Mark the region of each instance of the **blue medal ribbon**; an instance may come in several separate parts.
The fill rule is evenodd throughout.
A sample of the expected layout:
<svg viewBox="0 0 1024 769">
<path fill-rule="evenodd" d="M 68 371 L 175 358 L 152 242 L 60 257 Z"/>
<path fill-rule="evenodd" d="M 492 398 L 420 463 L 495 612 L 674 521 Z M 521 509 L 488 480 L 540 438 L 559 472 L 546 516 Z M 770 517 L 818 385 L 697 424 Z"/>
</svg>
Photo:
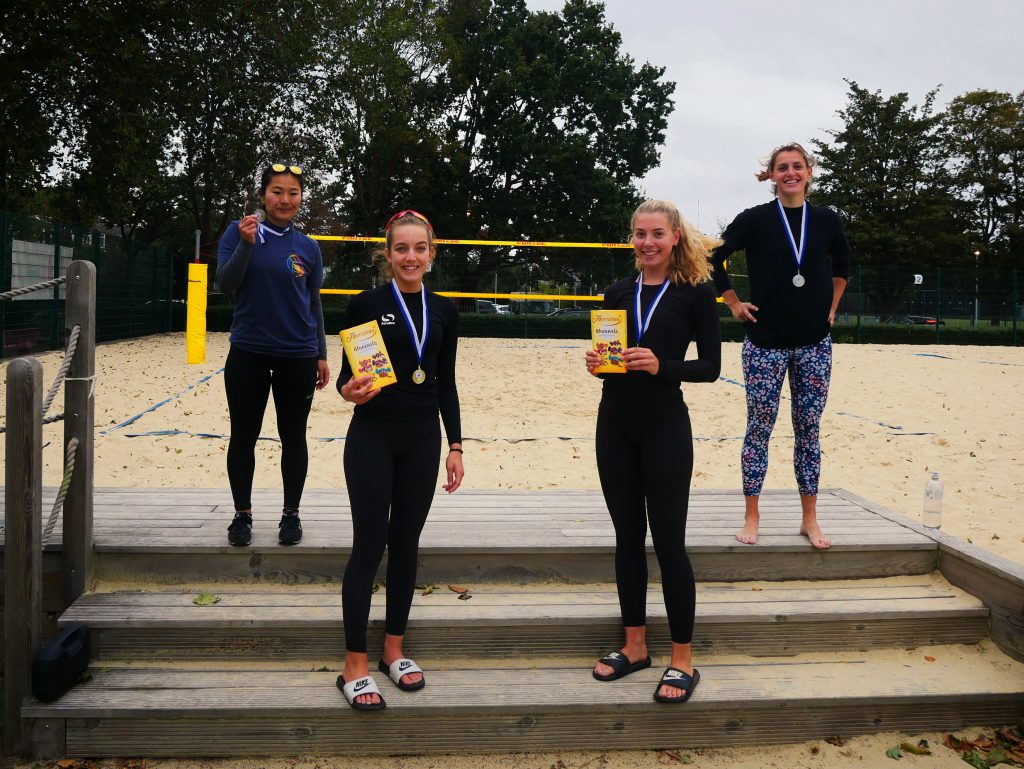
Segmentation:
<svg viewBox="0 0 1024 769">
<path fill-rule="evenodd" d="M 257 226 L 257 232 L 260 244 L 264 244 L 266 241 L 266 235 L 268 234 L 280 237 L 289 232 L 291 228 L 290 225 L 280 232 L 279 232 L 268 226 L 262 222 L 259 222 Z"/>
<path fill-rule="evenodd" d="M 429 331 L 429 317 L 427 309 L 427 300 L 425 286 L 421 284 L 422 311 L 422 333 L 418 336 L 410 313 L 403 296 L 397 286 L 397 282 L 392 278 L 391 287 L 401 309 L 412 339 L 417 356 L 418 369 L 422 369 L 422 357 Z"/>
<path fill-rule="evenodd" d="M 641 306 L 641 293 L 643 274 L 641 273 L 636 280 L 637 285 L 635 295 L 636 340 L 638 345 L 643 335 L 649 327 L 655 309 L 661 300 L 667 290 L 670 280 L 666 277 L 658 294 L 648 309 L 645 317 L 642 317 Z"/>
<path fill-rule="evenodd" d="M 776 198 L 779 213 L 785 228 L 797 266 L 797 272 L 799 275 L 801 269 L 807 242 L 807 206 L 806 201 L 802 204 L 801 227 L 801 236 L 799 245 L 795 239 L 793 233 L 784 209 L 780 200 Z"/>
</svg>

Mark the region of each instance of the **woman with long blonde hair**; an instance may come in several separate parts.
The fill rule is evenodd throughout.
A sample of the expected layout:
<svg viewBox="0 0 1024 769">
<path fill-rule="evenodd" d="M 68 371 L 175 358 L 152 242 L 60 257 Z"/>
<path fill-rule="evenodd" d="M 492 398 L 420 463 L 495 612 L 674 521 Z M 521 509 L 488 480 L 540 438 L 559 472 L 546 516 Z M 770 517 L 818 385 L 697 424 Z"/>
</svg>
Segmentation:
<svg viewBox="0 0 1024 769">
<path fill-rule="evenodd" d="M 611 285 L 604 293 L 604 309 L 626 310 L 628 347 L 624 352 L 626 374 L 594 374 L 602 359 L 594 349 L 586 352 L 587 371 L 604 379 L 596 430 L 596 457 L 602 488 L 616 534 L 615 570 L 620 609 L 625 632 L 625 645 L 600 659 L 592 673 L 600 681 L 612 681 L 652 665 L 646 639 L 647 556 L 646 535 L 649 524 L 660 569 L 672 643 L 671 659 L 653 695 L 657 701 L 679 703 L 689 700 L 701 677 L 693 665 L 691 647 L 695 609 L 695 578 L 685 547 L 685 530 L 694 452 L 689 414 L 680 389 L 680 382 L 714 382 L 720 374 L 720 330 L 715 298 L 709 280 L 708 241 L 692 228 L 670 201 L 649 200 L 638 206 L 631 220 L 631 238 L 635 253 L 637 274 Z M 691 339 L 696 341 L 697 359 L 684 360 Z"/>
</svg>

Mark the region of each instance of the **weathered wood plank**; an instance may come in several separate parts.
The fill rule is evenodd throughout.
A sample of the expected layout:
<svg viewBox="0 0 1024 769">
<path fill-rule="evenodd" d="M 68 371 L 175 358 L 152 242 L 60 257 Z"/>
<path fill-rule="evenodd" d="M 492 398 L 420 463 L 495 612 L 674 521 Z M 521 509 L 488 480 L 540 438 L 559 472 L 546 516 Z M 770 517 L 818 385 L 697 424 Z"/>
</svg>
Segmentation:
<svg viewBox="0 0 1024 769">
<path fill-rule="evenodd" d="M 1024 566 L 970 544 L 937 530 L 929 529 L 897 513 L 844 490 L 839 490 L 837 494 L 880 516 L 932 539 L 939 545 L 938 565 L 944 576 L 955 585 L 980 598 L 990 610 L 991 636 L 1003 651 L 1018 660 L 1024 661 Z"/>
<path fill-rule="evenodd" d="M 686 718 L 666 707 L 632 711 L 577 714 L 543 713 L 480 715 L 468 721 L 464 715 L 411 715 L 396 719 L 389 714 L 360 719 L 357 724 L 331 716 L 299 717 L 250 717 L 229 722 L 197 719 L 69 719 L 67 756 L 119 756 L 130 755 L 189 757 L 201 750 L 204 756 L 327 755 L 406 754 L 413 744 L 417 753 L 432 754 L 589 750 L 643 750 L 693 748 L 711 744 L 725 746 L 758 745 L 826 738 L 838 734 L 851 736 L 899 730 L 911 733 L 992 725 L 1019 717 L 1019 703 L 983 699 L 960 702 L 896 703 L 888 701 L 817 707 L 788 707 L 781 712 L 741 705 L 730 710 L 687 706 Z"/>
<path fill-rule="evenodd" d="M 22 703 L 31 691 L 31 662 L 39 648 L 40 639 L 42 579 L 41 522 L 42 434 L 41 419 L 43 372 L 40 362 L 32 357 L 11 361 L 7 369 L 5 456 L 5 533 L 9 545 L 4 554 L 5 609 L 4 616 L 4 741 L 5 755 L 19 754 L 28 750 L 31 725 L 22 719 Z"/>
</svg>

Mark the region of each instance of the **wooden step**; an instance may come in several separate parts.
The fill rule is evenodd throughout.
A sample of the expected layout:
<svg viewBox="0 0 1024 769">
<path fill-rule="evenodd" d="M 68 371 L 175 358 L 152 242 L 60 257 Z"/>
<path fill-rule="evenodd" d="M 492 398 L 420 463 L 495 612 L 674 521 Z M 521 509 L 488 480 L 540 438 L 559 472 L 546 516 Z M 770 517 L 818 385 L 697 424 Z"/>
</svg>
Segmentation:
<svg viewBox="0 0 1024 769">
<path fill-rule="evenodd" d="M 98 489 L 94 501 L 97 576 L 103 579 L 144 579 L 184 585 L 199 580 L 245 580 L 290 583 L 339 582 L 352 544 L 350 515 L 345 490 L 310 490 L 305 493 L 302 514 L 304 537 L 299 545 L 284 548 L 276 542 L 280 491 L 264 490 L 254 494 L 255 523 L 252 546 L 241 548 L 228 546 L 225 531 L 233 513 L 226 489 Z M 458 494 L 437 496 L 421 538 L 419 574 L 422 581 L 533 582 L 539 581 L 600 582 L 612 579 L 614 533 L 600 492 L 459 490 Z M 826 490 L 819 497 L 819 519 L 835 545 L 826 552 L 814 550 L 799 533 L 800 501 L 796 492 L 765 492 L 762 498 L 763 525 L 757 546 L 742 545 L 733 538 L 742 521 L 743 499 L 739 492 L 693 491 L 688 517 L 687 548 L 699 580 L 843 579 L 931 573 L 936 567 L 938 547 L 930 538 Z M 659 574 L 653 548 L 649 547 L 651 577 Z M 49 547 L 59 547 L 59 526 Z"/>
<path fill-rule="evenodd" d="M 867 580 L 699 584 L 694 645 L 701 651 L 769 656 L 828 650 L 857 650 L 937 644 L 974 644 L 986 636 L 988 611 L 982 602 L 934 575 Z M 61 625 L 82 621 L 91 627 L 95 657 L 100 660 L 257 659 L 337 660 L 344 647 L 340 590 L 321 587 L 265 587 L 257 590 L 214 585 L 218 603 L 200 608 L 192 602 L 201 590 L 127 591 L 83 595 L 61 618 Z M 415 594 L 406 651 L 413 656 L 444 660 L 469 657 L 520 658 L 527 664 L 539 657 L 596 657 L 620 645 L 622 631 L 615 585 L 521 585 L 469 584 L 471 599 L 463 600 L 443 584 L 427 595 Z M 660 585 L 653 585 L 648 598 L 650 640 L 655 645 L 668 642 L 668 629 Z M 384 590 L 373 598 L 369 644 L 378 648 L 383 634 Z"/>
<path fill-rule="evenodd" d="M 1012 722 L 1024 716 L 1024 666 L 990 649 L 936 646 L 927 653 L 891 651 L 794 661 L 701 661 L 702 681 L 691 702 L 680 705 L 657 704 L 651 699 L 661 668 L 651 668 L 614 683 L 597 683 L 587 668 L 558 666 L 531 669 L 429 669 L 427 689 L 414 694 L 400 693 L 381 675 L 376 676 L 389 706 L 383 713 L 359 714 L 350 709 L 335 686 L 336 673 L 260 669 L 227 671 L 158 669 L 94 669 L 92 677 L 52 704 L 27 703 L 23 715 L 37 720 L 30 725 L 37 754 L 44 756 L 225 756 L 295 754 L 382 754 L 671 748 L 776 743 L 895 730 L 913 733 Z"/>
</svg>

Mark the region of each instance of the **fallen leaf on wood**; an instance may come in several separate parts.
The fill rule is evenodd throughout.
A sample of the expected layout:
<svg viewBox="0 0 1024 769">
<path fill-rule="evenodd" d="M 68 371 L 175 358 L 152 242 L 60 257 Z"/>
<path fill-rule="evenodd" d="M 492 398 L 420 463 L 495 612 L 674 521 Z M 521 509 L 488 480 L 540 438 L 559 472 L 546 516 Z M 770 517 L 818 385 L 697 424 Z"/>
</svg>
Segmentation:
<svg viewBox="0 0 1024 769">
<path fill-rule="evenodd" d="M 845 741 L 841 736 L 836 735 L 826 739 L 826 742 L 837 747 L 841 747 L 845 745 Z"/>
<path fill-rule="evenodd" d="M 926 662 L 935 662 L 937 658 L 930 656 L 925 655 L 924 658 Z"/>
<path fill-rule="evenodd" d="M 421 592 L 421 596 L 425 596 L 433 593 L 434 591 L 434 587 L 432 586 L 428 586 Z"/>
<path fill-rule="evenodd" d="M 206 606 L 216 604 L 221 600 L 220 597 L 214 594 L 206 592 L 202 592 L 192 600 L 193 604 L 200 606 Z"/>
<path fill-rule="evenodd" d="M 820 751 L 820 747 L 816 745 L 815 745 L 810 748 L 810 753 L 813 755 L 817 755 Z"/>
<path fill-rule="evenodd" d="M 459 595 L 458 598 L 460 600 L 468 600 L 472 598 L 473 597 L 471 593 L 467 590 Z"/>
<path fill-rule="evenodd" d="M 899 747 L 893 747 L 886 751 L 886 756 L 892 759 L 897 760 L 902 760 L 902 753 Z"/>
<path fill-rule="evenodd" d="M 449 584 L 448 586 L 449 590 L 456 593 L 463 594 L 468 592 L 469 588 L 457 585 Z"/>
</svg>

